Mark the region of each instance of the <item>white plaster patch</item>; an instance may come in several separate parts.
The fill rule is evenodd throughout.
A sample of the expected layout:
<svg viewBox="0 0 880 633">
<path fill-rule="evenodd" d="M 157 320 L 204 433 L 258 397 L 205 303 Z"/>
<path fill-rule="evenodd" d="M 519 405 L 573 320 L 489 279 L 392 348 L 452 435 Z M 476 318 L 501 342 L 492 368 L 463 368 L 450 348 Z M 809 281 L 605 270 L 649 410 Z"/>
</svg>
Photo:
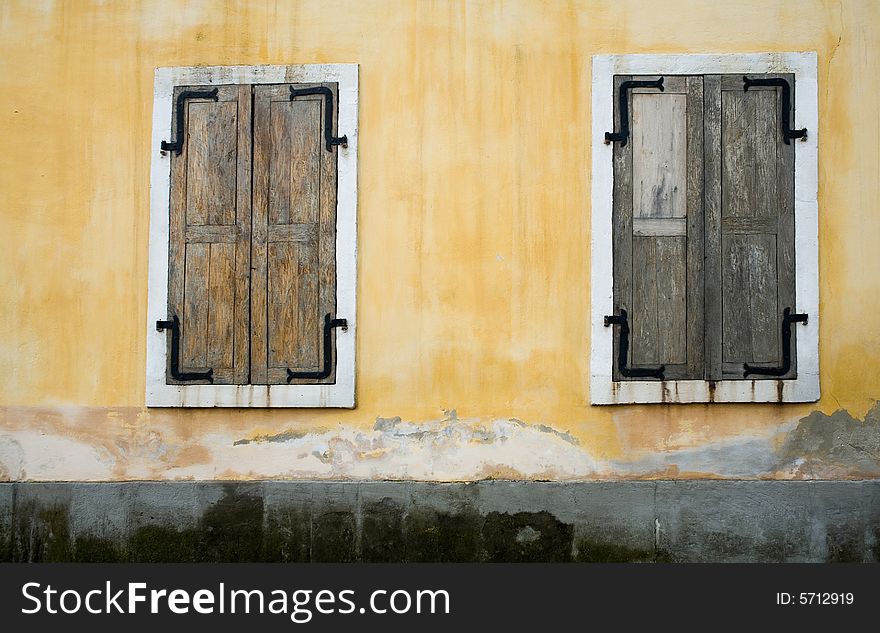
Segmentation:
<svg viewBox="0 0 880 633">
<path fill-rule="evenodd" d="M 250 478 L 297 478 L 383 480 L 419 480 L 432 481 L 475 480 L 493 477 L 534 479 L 539 478 L 566 479 L 591 478 L 602 466 L 567 436 L 548 427 L 529 425 L 517 420 L 497 420 L 487 423 L 459 420 L 453 416 L 444 421 L 418 424 L 392 419 L 381 419 L 368 431 L 344 427 L 325 432 L 300 436 L 281 434 L 272 438 L 256 438 L 246 443 L 222 434 L 207 437 L 203 443 L 211 452 L 210 463 L 171 469 L 166 473 L 169 478 L 216 478 L 224 473 L 234 472 Z"/>
<path fill-rule="evenodd" d="M 47 434 L 36 431 L 15 431 L 4 434 L 0 439 L 0 471 L 4 471 L 9 481 L 23 481 L 32 478 L 47 481 L 83 480 L 87 481 L 112 479 L 115 460 L 95 447 L 71 438 Z"/>
</svg>

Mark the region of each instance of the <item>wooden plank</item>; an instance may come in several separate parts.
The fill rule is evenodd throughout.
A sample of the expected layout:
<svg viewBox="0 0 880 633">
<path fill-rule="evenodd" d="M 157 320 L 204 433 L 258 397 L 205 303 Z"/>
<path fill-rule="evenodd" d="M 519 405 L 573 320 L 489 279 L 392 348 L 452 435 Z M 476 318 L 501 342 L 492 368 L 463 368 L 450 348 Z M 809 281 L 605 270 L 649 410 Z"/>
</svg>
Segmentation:
<svg viewBox="0 0 880 633">
<path fill-rule="evenodd" d="M 687 236 L 688 232 L 688 222 L 686 218 L 633 218 L 633 236 Z"/>
<path fill-rule="evenodd" d="M 209 245 L 209 281 L 207 294 L 208 310 L 207 320 L 206 365 L 216 370 L 220 368 L 232 368 L 234 364 L 234 344 L 235 296 L 236 291 L 235 274 L 235 244 L 218 243 Z"/>
<path fill-rule="evenodd" d="M 722 287 L 723 297 L 723 330 L 722 339 L 723 361 L 730 363 L 749 363 L 772 362 L 777 358 L 780 312 L 777 308 L 776 243 L 775 235 L 724 235 L 722 239 L 724 270 Z"/>
<path fill-rule="evenodd" d="M 704 96 L 704 174 L 705 190 L 704 205 L 705 223 L 704 312 L 705 324 L 704 331 L 705 375 L 707 380 L 722 380 L 722 303 L 721 280 L 721 225 L 722 213 L 721 166 L 721 75 L 706 75 L 703 82 Z"/>
<path fill-rule="evenodd" d="M 687 227 L 685 312 L 686 316 L 686 346 L 687 378 L 702 380 L 705 376 L 705 275 L 704 158 L 704 84 L 702 76 L 689 76 L 687 82 L 686 131 L 687 135 L 686 198 Z"/>
<path fill-rule="evenodd" d="M 777 307 L 778 277 L 776 267 L 776 235 L 751 235 L 743 238 L 751 244 L 748 252 L 749 262 L 749 287 L 748 291 L 749 301 L 751 345 L 751 362 L 766 362 L 781 361 L 779 354 L 780 323 L 782 310 Z"/>
<path fill-rule="evenodd" d="M 686 338 L 688 321 L 687 306 L 687 238 L 656 238 L 657 276 L 657 310 L 659 363 L 668 364 L 681 364 L 687 362 L 687 351 Z"/>
<path fill-rule="evenodd" d="M 252 198 L 251 184 L 252 178 L 252 118 L 253 99 L 251 86 L 243 85 L 238 87 L 237 95 L 238 107 L 238 143 L 236 217 L 237 236 L 234 265 L 235 283 L 233 340 L 233 349 L 235 368 L 231 382 L 238 384 L 247 384 L 250 380 L 250 306 Z"/>
<path fill-rule="evenodd" d="M 221 243 L 234 244 L 238 242 L 240 238 L 240 230 L 238 226 L 192 225 L 185 228 L 185 239 L 186 243 Z"/>
<path fill-rule="evenodd" d="M 269 145 L 266 152 L 271 158 L 267 163 L 268 169 L 268 225 L 286 224 L 290 222 L 292 159 L 290 152 L 291 142 L 291 122 L 290 111 L 292 104 L 288 101 L 271 99 L 267 103 L 269 114 Z"/>
<path fill-rule="evenodd" d="M 207 286 L 209 271 L 209 244 L 193 244 L 186 247 L 185 265 L 186 271 L 184 290 L 184 306 L 181 321 L 181 364 L 187 367 L 196 367 L 203 368 L 207 366 L 207 324 L 209 308 Z"/>
<path fill-rule="evenodd" d="M 755 97 L 756 93 L 745 93 L 722 91 L 721 145 L 722 149 L 722 217 L 754 218 L 756 187 L 756 170 L 754 150 Z"/>
<path fill-rule="evenodd" d="M 269 180 L 269 170 L 272 157 L 272 134 L 270 113 L 271 97 L 269 91 L 273 86 L 254 86 L 253 139 L 253 192 L 251 251 L 251 312 L 250 379 L 252 384 L 267 384 L 267 361 L 268 277 L 267 256 L 268 210 L 270 203 Z"/>
<path fill-rule="evenodd" d="M 290 368 L 296 370 L 317 370 L 320 360 L 320 348 L 319 325 L 317 318 L 318 310 L 317 245 L 298 243 L 269 243 L 268 248 L 268 368 Z"/>
<path fill-rule="evenodd" d="M 723 217 L 721 223 L 722 232 L 726 235 L 743 234 L 775 234 L 777 231 L 777 218 L 755 217 L 737 217 Z"/>
<path fill-rule="evenodd" d="M 633 239 L 633 305 L 631 317 L 633 366 L 687 363 L 686 333 L 687 329 L 686 278 L 686 239 L 679 237 L 641 237 Z"/>
<path fill-rule="evenodd" d="M 191 225 L 231 225 L 235 220 L 237 144 L 237 102 L 224 100 L 217 103 L 209 101 L 195 101 L 187 102 L 188 115 L 186 140 L 187 148 L 187 222 Z"/>
<path fill-rule="evenodd" d="M 662 94 L 687 94 L 688 90 L 687 85 L 688 76 L 678 75 L 664 75 L 664 89 Z M 660 92 L 655 88 L 635 88 L 631 90 L 635 94 L 657 94 Z M 640 75 L 634 79 L 646 81 L 656 81 L 661 75 Z"/>
<path fill-rule="evenodd" d="M 637 94 L 632 97 L 632 124 L 633 217 L 669 218 L 674 217 L 684 218 L 686 214 L 687 122 L 687 95 L 660 93 Z"/>
<path fill-rule="evenodd" d="M 658 324 L 658 283 L 659 267 L 656 238 L 632 238 L 632 271 L 632 304 L 629 316 L 631 334 L 630 337 L 631 365 L 656 365 L 660 363 L 660 324 Z"/>
<path fill-rule="evenodd" d="M 728 74 L 726 75 L 720 75 L 721 81 L 721 89 L 725 91 L 732 91 L 743 92 L 743 74 Z M 748 92 L 759 91 L 775 92 L 776 88 L 769 86 L 751 86 Z M 778 75 L 752 74 L 746 75 L 752 79 L 763 77 L 772 77 Z"/>
<path fill-rule="evenodd" d="M 776 145 L 778 133 L 778 119 L 775 106 L 776 94 L 768 91 L 744 92 L 740 91 L 723 91 L 722 102 L 722 145 L 723 149 L 722 174 L 722 205 L 724 218 L 736 218 L 743 222 L 745 218 L 758 218 L 765 222 L 774 221 L 777 215 L 777 204 Z"/>
<path fill-rule="evenodd" d="M 316 223 L 319 219 L 321 180 L 321 163 L 322 153 L 328 154 L 320 141 L 323 137 L 323 123 L 322 110 L 324 102 L 319 96 L 310 96 L 306 98 L 300 97 L 288 104 L 291 110 L 289 114 L 291 131 L 290 145 L 287 151 L 290 158 L 292 171 L 289 176 L 290 182 L 289 223 Z"/>
<path fill-rule="evenodd" d="M 754 138 L 754 158 L 756 176 L 755 207 L 752 215 L 757 223 L 763 221 L 773 225 L 777 225 L 779 213 L 778 172 L 779 163 L 777 152 L 777 144 L 781 136 L 779 130 L 779 117 L 777 105 L 777 94 L 773 92 L 756 92 L 756 117 Z"/>
<path fill-rule="evenodd" d="M 317 239 L 318 227 L 318 223 L 299 223 L 295 224 L 290 224 L 270 225 L 268 228 L 268 242 L 313 242 Z"/>
</svg>

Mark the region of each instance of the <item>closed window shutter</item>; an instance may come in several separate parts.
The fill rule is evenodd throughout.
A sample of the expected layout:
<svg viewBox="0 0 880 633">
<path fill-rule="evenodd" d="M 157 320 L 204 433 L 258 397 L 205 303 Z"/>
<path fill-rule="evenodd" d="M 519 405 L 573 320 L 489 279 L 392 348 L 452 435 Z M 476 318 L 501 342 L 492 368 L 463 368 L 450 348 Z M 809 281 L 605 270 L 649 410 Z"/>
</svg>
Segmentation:
<svg viewBox="0 0 880 633">
<path fill-rule="evenodd" d="M 702 77 L 666 76 L 662 92 L 656 88 L 635 88 L 629 91 L 630 136 L 625 143 L 615 143 L 613 157 L 614 183 L 614 303 L 617 316 L 626 313 L 629 332 L 627 369 L 663 369 L 663 379 L 702 379 L 704 350 L 703 335 L 703 86 Z M 626 80 L 651 81 L 658 77 L 615 76 L 615 129 L 621 129 L 619 99 L 621 86 Z M 615 363 L 614 379 L 659 379 L 659 376 L 624 376 L 619 363 Z M 614 359 L 618 358 L 624 327 L 617 327 L 614 339 Z"/>
<path fill-rule="evenodd" d="M 320 374 L 326 365 L 335 368 L 332 358 L 325 358 L 325 322 L 327 315 L 336 318 L 336 188 L 337 148 L 328 146 L 325 136 L 325 109 L 328 101 L 322 94 L 292 95 L 290 84 L 254 86 L 254 191 L 251 382 L 255 384 L 335 383 L 335 369 L 326 377 L 289 378 L 289 372 Z M 331 91 L 333 104 L 337 103 L 336 83 L 293 85 L 298 90 L 323 86 Z M 330 357 L 335 354 L 335 336 L 331 336 Z M 335 136 L 336 120 L 334 108 L 332 124 Z"/>
<path fill-rule="evenodd" d="M 251 99 L 249 86 L 218 86 L 216 100 L 203 98 L 178 99 L 181 92 L 205 88 L 181 86 L 175 89 L 175 109 L 172 120 L 177 120 L 179 107 L 184 109 L 184 137 L 175 139 L 180 145 L 180 153 L 171 150 L 171 167 L 169 257 L 169 317 L 179 319 L 179 367 L 182 372 L 214 371 L 210 380 L 215 384 L 244 384 L 248 383 L 250 248 L 251 215 L 250 172 L 251 137 L 250 133 Z M 172 345 L 168 339 L 168 383 L 193 382 L 193 377 L 181 382 L 171 375 Z"/>
<path fill-rule="evenodd" d="M 742 75 L 705 76 L 706 122 L 707 350 L 707 379 L 743 379 L 745 364 L 760 368 L 771 368 L 783 365 L 783 315 L 786 308 L 796 313 L 794 275 L 794 144 L 784 142 L 779 121 L 792 113 L 783 111 L 782 89 L 771 86 L 753 86 L 745 91 Z M 791 370 L 783 375 L 752 375 L 748 378 L 793 378 L 797 374 L 794 364 L 795 328 L 791 326 Z M 784 77 L 794 89 L 794 76 L 762 75 L 763 78 Z"/>
</svg>

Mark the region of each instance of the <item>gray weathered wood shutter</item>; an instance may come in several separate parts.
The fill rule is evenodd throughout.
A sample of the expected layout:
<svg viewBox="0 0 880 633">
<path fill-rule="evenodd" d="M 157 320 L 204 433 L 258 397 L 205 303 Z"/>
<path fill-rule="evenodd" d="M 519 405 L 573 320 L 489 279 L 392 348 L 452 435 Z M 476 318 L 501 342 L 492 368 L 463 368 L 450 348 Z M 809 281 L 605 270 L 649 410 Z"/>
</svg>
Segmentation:
<svg viewBox="0 0 880 633">
<path fill-rule="evenodd" d="M 744 379 L 744 364 L 767 368 L 781 366 L 783 357 L 782 322 L 785 309 L 795 312 L 794 191 L 794 143 L 785 143 L 780 125 L 781 119 L 792 115 L 783 111 L 782 92 L 778 87 L 760 86 L 745 90 L 742 75 L 705 76 L 706 160 L 706 337 L 707 379 Z M 750 375 L 753 379 L 795 377 L 795 327 L 791 327 L 791 370 L 785 375 Z M 793 109 L 794 79 L 793 75 L 760 75 L 764 78 L 781 77 L 790 83 Z"/>
<path fill-rule="evenodd" d="M 629 332 L 627 369 L 663 368 L 664 379 L 703 379 L 703 319 L 703 77 L 666 76 L 662 92 L 655 88 L 636 88 L 629 91 L 630 135 L 625 143 L 615 143 L 613 154 L 614 305 L 616 315 L 627 314 Z M 624 81 L 651 81 L 658 77 L 615 76 L 615 129 L 622 129 L 617 96 Z M 624 328 L 615 328 L 614 356 L 617 360 Z M 626 379 L 615 362 L 614 380 Z"/>
<path fill-rule="evenodd" d="M 617 318 L 627 314 L 628 344 L 627 371 L 663 367 L 664 373 L 635 379 L 787 379 L 796 377 L 796 328 L 783 325 L 785 313 L 795 313 L 794 182 L 794 144 L 786 141 L 783 131 L 794 110 L 794 77 L 790 75 L 752 75 L 751 79 L 788 81 L 791 112 L 786 112 L 782 86 L 750 84 L 746 91 L 743 75 L 664 76 L 664 88 L 633 88 L 628 99 L 630 130 L 628 142 L 614 145 L 614 301 Z M 617 76 L 615 80 L 615 97 L 626 80 L 650 81 L 658 78 Z M 616 328 L 614 358 L 618 359 L 623 328 Z M 615 128 L 621 130 L 620 109 L 615 98 Z M 619 361 L 614 367 L 614 380 L 634 378 L 621 374 Z M 790 344 L 785 344 L 786 330 L 790 331 Z"/>
<path fill-rule="evenodd" d="M 219 86 L 215 100 L 203 98 L 178 99 L 182 92 L 205 88 L 181 86 L 175 89 L 175 109 L 172 120 L 177 120 L 178 108 L 184 109 L 184 137 L 175 139 L 180 145 L 179 153 L 171 150 L 171 178 L 169 232 L 169 319 L 177 318 L 179 322 L 179 371 L 184 372 L 212 372 L 211 381 L 215 384 L 246 384 L 248 380 L 251 201 L 251 94 L 249 86 Z M 168 337 L 168 383 L 208 382 L 204 380 L 177 381 L 172 375 L 172 337 Z"/>
<path fill-rule="evenodd" d="M 254 188 L 251 371 L 251 383 L 259 384 L 331 383 L 335 381 L 335 370 L 326 378 L 288 378 L 288 370 L 298 373 L 320 373 L 325 366 L 324 334 L 327 315 L 336 316 L 336 186 L 337 148 L 328 146 L 324 128 L 326 99 L 320 94 L 291 97 L 291 84 L 254 86 Z M 298 89 L 320 86 L 330 89 L 335 104 L 337 87 L 335 83 L 294 85 Z M 330 355 L 335 354 L 335 335 L 331 339 Z M 334 108 L 333 133 L 336 129 L 336 112 Z"/>
</svg>

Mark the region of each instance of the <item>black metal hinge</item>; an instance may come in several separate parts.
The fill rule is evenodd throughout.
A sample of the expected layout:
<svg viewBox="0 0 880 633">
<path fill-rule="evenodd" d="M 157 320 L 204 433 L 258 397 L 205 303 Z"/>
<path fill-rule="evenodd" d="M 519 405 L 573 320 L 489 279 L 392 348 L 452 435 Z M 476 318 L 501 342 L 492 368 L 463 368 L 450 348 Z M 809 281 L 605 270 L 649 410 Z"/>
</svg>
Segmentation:
<svg viewBox="0 0 880 633">
<path fill-rule="evenodd" d="M 176 129 L 175 140 L 172 142 L 162 141 L 160 146 L 163 151 L 174 151 L 176 155 L 180 155 L 184 144 L 185 126 L 185 102 L 192 99 L 210 99 L 214 101 L 218 101 L 218 87 L 211 90 L 191 90 L 183 91 L 177 96 L 176 113 Z"/>
<path fill-rule="evenodd" d="M 621 375 L 625 377 L 651 377 L 664 380 L 665 364 L 655 368 L 631 368 L 627 367 L 630 328 L 629 327 L 627 314 L 626 310 L 621 309 L 619 316 L 612 315 L 604 317 L 604 326 L 616 325 L 620 325 L 620 334 L 618 354 L 618 369 Z"/>
<path fill-rule="evenodd" d="M 179 363 L 180 343 L 180 324 L 177 315 L 173 315 L 172 320 L 159 320 L 155 323 L 158 331 L 167 330 L 171 330 L 171 348 L 170 369 L 171 377 L 176 380 L 181 381 L 187 381 L 206 380 L 213 384 L 213 368 L 203 372 L 181 372 Z"/>
<path fill-rule="evenodd" d="M 661 77 L 655 81 L 639 80 L 628 80 L 621 83 L 618 96 L 619 100 L 620 132 L 605 132 L 605 144 L 609 144 L 612 142 L 620 142 L 620 146 L 626 146 L 629 133 L 629 120 L 628 93 L 631 89 L 638 88 L 657 88 L 662 92 L 664 89 L 663 83 L 665 78 Z"/>
<path fill-rule="evenodd" d="M 347 136 L 333 137 L 333 92 L 327 86 L 320 86 L 298 89 L 290 86 L 290 100 L 292 101 L 295 97 L 313 95 L 323 95 L 325 100 L 324 115 L 324 133 L 327 151 L 332 151 L 333 145 L 341 145 L 347 148 Z"/>
<path fill-rule="evenodd" d="M 313 371 L 295 372 L 287 367 L 287 383 L 294 379 L 324 379 L 329 377 L 333 371 L 333 357 L 332 334 L 333 329 L 339 327 L 345 332 L 347 329 L 347 319 L 335 319 L 328 313 L 324 318 L 323 341 L 323 368 L 318 371 Z"/>
<path fill-rule="evenodd" d="M 756 367 L 747 363 L 743 364 L 744 374 L 746 378 L 751 375 L 758 375 L 781 376 L 785 375 L 791 370 L 791 324 L 797 322 L 807 324 L 809 315 L 801 313 L 792 314 L 790 308 L 786 307 L 783 312 L 782 327 L 782 345 L 783 361 L 781 366 L 771 367 Z"/>
<path fill-rule="evenodd" d="M 754 86 L 780 87 L 782 90 L 782 103 L 780 115 L 781 123 L 781 131 L 783 138 L 784 144 L 790 144 L 790 139 L 799 138 L 805 142 L 807 138 L 807 129 L 791 130 L 790 123 L 791 97 L 791 88 L 789 82 L 783 78 L 765 78 L 753 79 L 743 76 L 743 88 L 744 92 Z"/>
</svg>

